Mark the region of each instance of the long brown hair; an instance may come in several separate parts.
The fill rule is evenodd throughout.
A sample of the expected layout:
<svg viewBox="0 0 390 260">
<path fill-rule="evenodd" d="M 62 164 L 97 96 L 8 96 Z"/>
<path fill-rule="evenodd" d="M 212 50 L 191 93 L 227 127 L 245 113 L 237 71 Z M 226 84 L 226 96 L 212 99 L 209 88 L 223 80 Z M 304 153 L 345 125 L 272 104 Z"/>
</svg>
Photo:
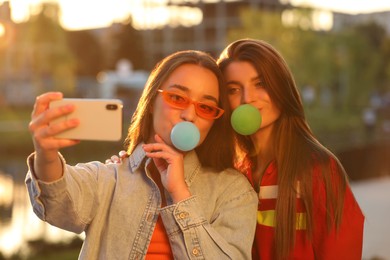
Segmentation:
<svg viewBox="0 0 390 260">
<path fill-rule="evenodd" d="M 278 196 L 276 205 L 275 252 L 279 258 L 287 258 L 295 243 L 296 204 L 297 192 L 305 204 L 307 219 L 306 224 L 308 237 L 311 241 L 314 227 L 313 216 L 313 182 L 317 176 L 313 176 L 313 167 L 320 167 L 321 171 L 320 181 L 324 183 L 326 194 L 327 223 L 329 231 L 332 227 L 339 227 L 341 221 L 344 195 L 347 181 L 346 174 L 342 166 L 335 156 L 319 142 L 313 134 L 307 123 L 301 99 L 291 72 L 286 62 L 277 50 L 264 41 L 252 39 L 242 39 L 232 43 L 222 52 L 217 62 L 223 72 L 232 61 L 245 61 L 251 63 L 257 71 L 258 74 L 263 76 L 266 89 L 271 99 L 281 111 L 280 117 L 275 123 L 272 135 L 272 143 L 275 148 L 274 157 L 278 170 Z M 237 146 L 250 160 L 250 165 L 256 168 L 255 149 L 250 138 L 237 135 Z M 296 189 L 299 181 L 299 191 Z M 336 183 L 341 185 L 333 185 Z"/>
<path fill-rule="evenodd" d="M 194 64 L 205 68 L 211 71 L 218 78 L 219 98 L 219 107 L 226 111 L 220 118 L 216 119 L 213 125 L 203 143 L 195 149 L 202 165 L 219 171 L 224 169 L 233 167 L 232 159 L 235 155 L 234 150 L 233 132 L 229 122 L 231 113 L 227 95 L 224 84 L 224 79 L 222 74 L 214 59 L 208 54 L 204 52 L 190 50 L 188 51 L 180 51 L 168 56 L 158 63 L 152 71 L 149 77 L 132 118 L 127 137 L 125 141 L 125 148 L 130 155 L 139 143 L 148 141 L 153 133 L 153 115 L 151 112 L 153 103 L 158 92 L 157 91 L 168 78 L 174 70 L 184 64 Z"/>
</svg>

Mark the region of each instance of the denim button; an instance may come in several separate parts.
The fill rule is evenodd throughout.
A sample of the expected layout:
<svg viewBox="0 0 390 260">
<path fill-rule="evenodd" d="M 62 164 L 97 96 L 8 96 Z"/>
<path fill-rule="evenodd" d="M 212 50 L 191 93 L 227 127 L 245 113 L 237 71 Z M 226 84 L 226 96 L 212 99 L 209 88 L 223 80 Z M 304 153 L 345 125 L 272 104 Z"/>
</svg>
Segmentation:
<svg viewBox="0 0 390 260">
<path fill-rule="evenodd" d="M 199 255 L 199 251 L 198 248 L 193 248 L 192 253 L 195 257 L 196 256 Z"/>
<path fill-rule="evenodd" d="M 187 213 L 186 212 L 182 212 L 179 214 L 179 218 L 182 219 L 186 218 L 187 217 Z"/>
</svg>

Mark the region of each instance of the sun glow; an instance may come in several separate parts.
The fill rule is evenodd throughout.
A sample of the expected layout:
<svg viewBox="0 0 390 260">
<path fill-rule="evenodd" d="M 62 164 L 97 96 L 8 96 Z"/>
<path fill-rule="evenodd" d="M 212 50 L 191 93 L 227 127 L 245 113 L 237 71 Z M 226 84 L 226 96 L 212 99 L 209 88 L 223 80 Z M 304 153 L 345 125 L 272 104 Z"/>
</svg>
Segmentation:
<svg viewBox="0 0 390 260">
<path fill-rule="evenodd" d="M 369 0 L 371 1 L 363 0 L 326 0 L 328 1 L 320 0 L 283 0 L 283 2 L 289 2 L 293 5 L 302 6 L 302 5 L 307 6 L 311 6 L 315 7 L 319 9 L 327 10 L 352 14 L 363 13 L 375 12 L 380 11 L 390 10 L 390 1 L 376 0 Z"/>
<path fill-rule="evenodd" d="M 107 1 L 85 0 L 13 0 L 9 0 L 12 11 L 12 19 L 17 23 L 26 21 L 31 14 L 35 14 L 39 10 L 39 6 L 42 2 L 59 3 L 61 11 L 59 19 L 62 26 L 68 30 L 76 30 L 107 27 L 113 23 L 126 21 L 131 17 L 133 22 L 133 26 L 137 29 L 147 29 L 160 28 L 168 24 L 170 26 L 175 27 L 180 25 L 185 26 L 191 26 L 199 24 L 202 20 L 202 12 L 199 8 L 195 7 L 168 5 L 168 0 L 113 0 Z M 171 2 L 172 3 L 178 3 L 181 1 Z"/>
<path fill-rule="evenodd" d="M 0 24 L 0 38 L 2 38 L 5 34 L 5 27 L 1 22 Z"/>
<path fill-rule="evenodd" d="M 22 22 L 28 20 L 29 16 L 37 12 L 39 5 L 43 2 L 59 3 L 61 10 L 60 23 L 66 30 L 76 30 L 106 27 L 110 26 L 112 23 L 126 21 L 131 17 L 133 22 L 133 26 L 137 29 L 147 29 L 160 28 L 167 25 L 174 27 L 179 25 L 186 26 L 191 26 L 199 24 L 203 19 L 201 10 L 195 6 L 201 1 L 208 3 L 214 3 L 222 0 L 112 0 L 108 1 L 104 0 L 9 0 L 12 10 L 12 17 L 15 22 Z M 374 0 L 343 0 L 345 1 L 333 0 L 326 1 L 320 0 L 279 0 L 284 3 L 288 2 L 294 5 L 301 6 L 310 6 L 322 10 L 321 13 L 315 14 L 316 26 L 322 29 L 331 25 L 329 11 L 338 11 L 348 13 L 363 13 L 384 10 L 390 10 L 390 1 Z M 179 4 L 187 2 L 191 6 L 184 6 Z M 239 1 L 237 0 L 223 0 L 224 2 Z M 0 4 L 6 1 L 0 0 Z"/>
</svg>

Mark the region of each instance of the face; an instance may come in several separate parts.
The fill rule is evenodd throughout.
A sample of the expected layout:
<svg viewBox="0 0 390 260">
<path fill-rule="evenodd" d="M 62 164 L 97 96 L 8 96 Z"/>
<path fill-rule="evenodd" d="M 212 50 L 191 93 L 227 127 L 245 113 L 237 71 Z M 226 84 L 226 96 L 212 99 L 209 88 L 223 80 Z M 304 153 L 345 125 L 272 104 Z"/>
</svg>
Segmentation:
<svg viewBox="0 0 390 260">
<path fill-rule="evenodd" d="M 261 130 L 273 124 L 280 116 L 280 111 L 274 104 L 270 98 L 264 85 L 261 75 L 259 75 L 251 63 L 243 61 L 234 61 L 227 66 L 224 72 L 224 74 L 227 84 L 229 101 L 232 109 L 233 110 L 242 104 L 250 104 L 258 108 L 262 116 Z"/>
<path fill-rule="evenodd" d="M 214 106 L 218 106 L 219 95 L 218 82 L 217 78 L 212 71 L 197 65 L 191 64 L 184 64 L 174 70 L 168 78 L 160 87 L 160 89 L 176 93 L 188 97 L 193 101 L 202 102 Z M 162 137 L 167 144 L 172 145 L 170 138 L 171 129 L 179 122 L 188 121 L 194 123 L 200 131 L 200 140 L 199 145 L 203 142 L 212 126 L 215 120 L 211 119 L 206 119 L 197 115 L 194 104 L 190 104 L 187 108 L 183 109 L 174 108 L 165 102 L 161 93 L 159 93 L 156 98 L 153 107 L 153 126 L 157 134 Z"/>
</svg>

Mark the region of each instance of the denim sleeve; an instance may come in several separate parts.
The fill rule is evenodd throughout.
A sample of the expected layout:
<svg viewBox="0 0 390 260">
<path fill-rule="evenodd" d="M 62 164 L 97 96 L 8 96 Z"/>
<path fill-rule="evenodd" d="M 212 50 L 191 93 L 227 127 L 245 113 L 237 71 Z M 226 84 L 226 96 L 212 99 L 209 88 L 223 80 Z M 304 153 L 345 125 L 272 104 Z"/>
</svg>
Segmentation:
<svg viewBox="0 0 390 260">
<path fill-rule="evenodd" d="M 253 242 L 256 222 L 257 197 L 251 186 L 238 182 L 242 185 L 233 184 L 237 187 L 229 187 L 236 191 L 229 194 L 222 194 L 225 200 L 223 204 L 215 209 L 213 216 L 209 217 L 209 222 L 202 211 L 201 203 L 195 195 L 176 204 L 166 207 L 162 210 L 161 214 L 166 230 L 171 242 L 171 246 L 175 259 L 251 259 L 251 250 Z"/>
<path fill-rule="evenodd" d="M 27 161 L 29 169 L 25 181 L 33 210 L 36 215 L 41 219 L 59 228 L 67 230 L 72 232 L 79 233 L 83 232 L 91 221 L 96 212 L 98 201 L 98 186 L 97 179 L 98 165 L 90 164 L 72 166 L 66 165 L 65 161 L 61 155 L 59 155 L 64 166 L 64 172 L 61 178 L 53 182 L 44 182 L 37 179 L 34 174 L 33 170 L 34 158 L 34 154 L 31 154 Z"/>
</svg>

